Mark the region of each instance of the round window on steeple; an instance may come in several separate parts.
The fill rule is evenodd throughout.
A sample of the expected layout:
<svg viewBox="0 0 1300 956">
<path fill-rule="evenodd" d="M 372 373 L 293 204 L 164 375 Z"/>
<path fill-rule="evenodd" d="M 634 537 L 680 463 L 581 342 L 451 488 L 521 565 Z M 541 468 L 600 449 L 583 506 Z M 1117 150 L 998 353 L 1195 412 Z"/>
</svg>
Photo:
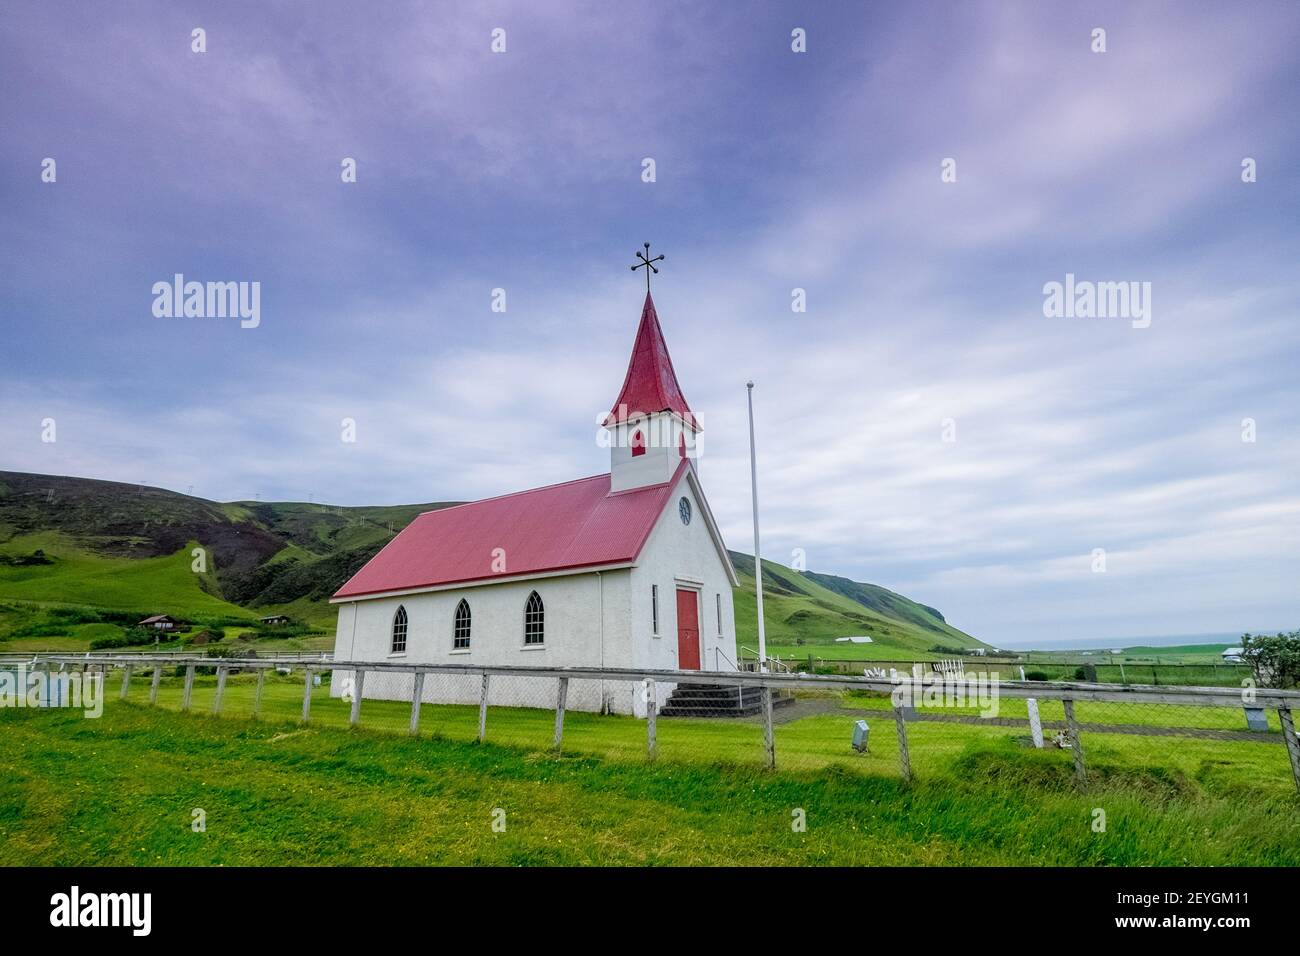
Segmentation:
<svg viewBox="0 0 1300 956">
<path fill-rule="evenodd" d="M 679 501 L 679 515 L 683 524 L 688 526 L 691 520 L 692 512 L 691 502 L 686 497 L 682 497 Z"/>
</svg>

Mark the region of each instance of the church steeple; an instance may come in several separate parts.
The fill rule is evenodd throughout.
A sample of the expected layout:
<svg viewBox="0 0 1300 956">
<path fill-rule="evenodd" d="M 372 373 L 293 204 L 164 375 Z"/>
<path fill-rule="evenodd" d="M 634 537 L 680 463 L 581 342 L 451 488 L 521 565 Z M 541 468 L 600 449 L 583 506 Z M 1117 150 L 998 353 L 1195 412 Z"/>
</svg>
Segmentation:
<svg viewBox="0 0 1300 956">
<path fill-rule="evenodd" d="M 611 435 L 611 492 L 667 482 L 684 457 L 695 461 L 700 423 L 690 408 L 679 385 L 651 296 L 647 291 L 639 326 L 622 388 L 603 424 Z"/>
<path fill-rule="evenodd" d="M 623 386 L 605 421 L 606 428 L 617 422 L 662 412 L 672 412 L 697 431 L 702 430 L 680 388 L 662 331 L 651 294 L 647 292 L 637 333 Z"/>
</svg>

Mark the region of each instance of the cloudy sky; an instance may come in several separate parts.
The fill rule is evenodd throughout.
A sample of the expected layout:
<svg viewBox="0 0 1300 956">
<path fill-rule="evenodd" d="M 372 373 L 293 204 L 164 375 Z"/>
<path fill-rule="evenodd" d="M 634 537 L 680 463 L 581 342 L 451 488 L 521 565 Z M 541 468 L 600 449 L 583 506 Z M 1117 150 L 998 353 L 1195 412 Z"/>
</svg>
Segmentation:
<svg viewBox="0 0 1300 956">
<path fill-rule="evenodd" d="M 217 499 L 307 499 L 348 505 L 477 498 L 605 471 L 596 425 L 621 383 L 645 287 L 627 268 L 644 239 L 667 256 L 654 296 L 684 391 L 705 426 L 702 475 L 731 547 L 751 549 L 744 380 L 754 378 L 765 556 L 885 585 L 940 608 L 954 624 L 994 644 L 1300 627 L 1300 273 L 1298 269 L 1300 10 L 1294 3 L 1211 4 L 937 3 L 468 3 L 8 3 L 0 34 L 0 408 L 0 468 L 143 482 Z M 179 273 L 192 280 L 260 282 L 261 325 L 243 329 L 236 318 L 156 318 L 152 285 Z M 1069 274 L 1081 281 L 1151 283 L 1151 320 L 1044 316 L 1044 286 Z M 356 420 L 356 443 L 341 441 L 343 418 Z M 356 159 L 357 182 L 342 182 L 343 159 Z M 806 312 L 792 310 L 792 289 L 806 290 Z M 206 53 L 192 51 L 194 28 L 206 31 Z M 41 441 L 45 418 L 55 419 L 57 441 Z"/>
</svg>

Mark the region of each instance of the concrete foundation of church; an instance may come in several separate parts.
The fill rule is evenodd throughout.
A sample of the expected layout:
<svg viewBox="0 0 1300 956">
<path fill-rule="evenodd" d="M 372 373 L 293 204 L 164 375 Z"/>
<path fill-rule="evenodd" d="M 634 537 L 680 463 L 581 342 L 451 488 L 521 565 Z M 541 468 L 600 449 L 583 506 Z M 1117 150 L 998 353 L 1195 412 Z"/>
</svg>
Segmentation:
<svg viewBox="0 0 1300 956">
<path fill-rule="evenodd" d="M 630 681 L 606 681 L 571 679 L 566 702 L 566 710 L 629 715 L 644 717 L 643 683 Z M 558 678 L 494 675 L 489 680 L 488 707 L 530 708 L 554 710 L 558 697 Z M 425 675 L 421 699 L 428 704 L 466 705 L 479 706 L 482 676 L 431 673 Z M 363 700 L 411 701 L 415 677 L 410 674 L 369 672 L 363 684 Z M 333 671 L 331 696 L 340 696 L 353 674 L 349 671 Z M 656 683 L 656 696 L 661 706 L 676 685 Z"/>
</svg>

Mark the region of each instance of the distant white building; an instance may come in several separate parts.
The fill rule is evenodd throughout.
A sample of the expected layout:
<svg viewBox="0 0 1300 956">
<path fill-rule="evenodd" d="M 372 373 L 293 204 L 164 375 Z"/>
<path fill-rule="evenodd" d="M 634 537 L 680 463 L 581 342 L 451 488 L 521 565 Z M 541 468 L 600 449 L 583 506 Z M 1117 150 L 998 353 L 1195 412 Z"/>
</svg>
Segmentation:
<svg viewBox="0 0 1300 956">
<path fill-rule="evenodd" d="M 175 630 L 180 626 L 180 622 L 168 615 L 154 615 L 137 622 L 136 627 L 151 628 L 156 630 L 165 631 Z"/>
<path fill-rule="evenodd" d="M 736 648 L 732 598 L 736 574 L 701 485 L 694 454 L 699 426 L 679 387 L 651 298 L 648 293 L 623 387 L 603 423 L 611 442 L 611 472 L 421 514 L 333 595 L 331 602 L 340 605 L 334 659 L 420 663 L 736 670 Z M 645 714 L 645 703 L 637 683 L 574 680 L 566 704 L 571 709 Z M 555 706 L 535 677 L 496 677 L 490 679 L 489 703 L 518 706 Z M 481 685 L 476 675 L 429 675 L 423 686 L 424 701 L 478 704 Z M 413 675 L 369 672 L 362 689 L 364 698 L 410 699 Z M 340 697 L 351 674 L 335 671 L 331 694 Z M 674 688 L 658 687 L 660 705 Z"/>
<path fill-rule="evenodd" d="M 1221 651 L 1221 658 L 1224 663 L 1243 663 L 1244 659 L 1242 656 L 1244 649 L 1241 647 L 1231 647 Z"/>
</svg>

